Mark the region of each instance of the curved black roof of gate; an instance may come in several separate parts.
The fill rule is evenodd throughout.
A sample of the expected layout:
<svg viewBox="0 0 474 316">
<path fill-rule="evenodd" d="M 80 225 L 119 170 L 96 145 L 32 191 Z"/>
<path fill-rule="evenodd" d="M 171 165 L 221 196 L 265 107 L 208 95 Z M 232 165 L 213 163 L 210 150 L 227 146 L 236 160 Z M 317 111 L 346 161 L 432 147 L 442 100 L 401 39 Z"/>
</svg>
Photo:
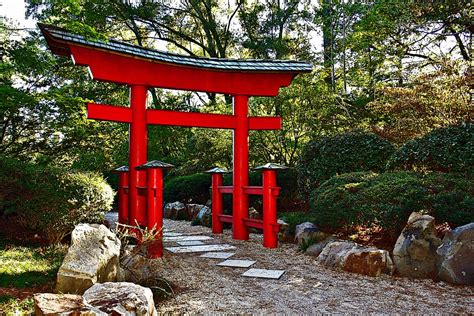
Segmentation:
<svg viewBox="0 0 474 316">
<path fill-rule="evenodd" d="M 299 73 L 312 71 L 312 64 L 304 61 L 276 60 L 236 59 L 194 57 L 182 55 L 156 50 L 149 49 L 119 41 L 111 39 L 107 41 L 88 40 L 83 36 L 69 32 L 61 28 L 55 26 L 38 23 L 38 25 L 46 39 L 52 52 L 59 55 L 70 56 L 69 44 L 92 47 L 92 48 L 131 56 L 153 61 L 185 66 L 228 71 L 276 72 L 295 72 Z"/>
</svg>

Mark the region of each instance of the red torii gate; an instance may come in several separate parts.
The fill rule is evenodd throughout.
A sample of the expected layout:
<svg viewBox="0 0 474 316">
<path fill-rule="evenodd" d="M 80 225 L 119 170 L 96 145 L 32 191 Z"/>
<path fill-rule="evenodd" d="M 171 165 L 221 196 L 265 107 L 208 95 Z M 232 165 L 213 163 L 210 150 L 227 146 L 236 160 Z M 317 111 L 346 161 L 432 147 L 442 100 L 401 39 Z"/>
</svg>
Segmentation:
<svg viewBox="0 0 474 316">
<path fill-rule="evenodd" d="M 248 229 L 242 219 L 248 217 L 248 194 L 244 191 L 248 184 L 248 130 L 272 130 L 281 129 L 281 117 L 248 117 L 248 100 L 250 96 L 277 96 L 280 87 L 288 86 L 297 74 L 312 71 L 312 65 L 306 62 L 269 60 L 245 60 L 189 57 L 145 48 L 113 40 L 107 42 L 90 40 L 51 25 L 38 24 L 52 52 L 57 55 L 70 56 L 76 65 L 87 66 L 91 77 L 96 80 L 124 84 L 130 86 L 130 107 L 88 103 L 88 118 L 93 119 L 121 122 L 130 124 L 129 135 L 129 167 L 128 171 L 129 191 L 128 197 L 129 209 L 128 220 L 131 225 L 137 222 L 142 226 L 147 226 L 146 197 L 139 194 L 139 189 L 147 186 L 147 171 L 136 169 L 147 162 L 147 124 L 192 127 L 232 129 L 233 133 L 233 235 L 234 239 L 247 240 L 249 236 Z M 233 115 L 195 113 L 146 109 L 147 90 L 152 87 L 228 94 L 233 96 Z"/>
</svg>

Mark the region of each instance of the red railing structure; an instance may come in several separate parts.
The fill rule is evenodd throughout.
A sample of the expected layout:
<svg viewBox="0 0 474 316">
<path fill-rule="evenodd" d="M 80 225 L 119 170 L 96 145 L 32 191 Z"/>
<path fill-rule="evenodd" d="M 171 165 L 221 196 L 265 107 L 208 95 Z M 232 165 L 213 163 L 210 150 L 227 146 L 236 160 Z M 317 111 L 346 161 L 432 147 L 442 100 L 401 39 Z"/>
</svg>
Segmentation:
<svg viewBox="0 0 474 316">
<path fill-rule="evenodd" d="M 118 187 L 118 222 L 128 224 L 129 212 L 128 208 L 129 204 L 128 202 L 129 196 L 129 170 L 128 166 L 122 166 L 112 170 L 113 173 L 117 173 L 119 178 Z"/>
<path fill-rule="evenodd" d="M 233 194 L 236 199 L 234 186 L 223 186 L 223 174 L 228 171 L 217 167 L 205 172 L 212 174 L 212 229 L 213 233 L 218 234 L 223 233 L 223 223 L 234 223 L 233 230 L 243 227 L 247 230 L 251 227 L 263 230 L 263 246 L 267 248 L 276 248 L 278 244 L 279 225 L 277 222 L 277 200 L 280 190 L 276 182 L 276 171 L 288 168 L 271 162 L 253 169 L 262 171 L 262 186 L 242 186 L 242 193 L 248 202 L 248 195 L 261 195 L 263 202 L 263 220 L 254 219 L 248 218 L 248 203 L 246 212 L 235 212 L 235 207 L 232 215 L 223 215 L 223 194 Z M 236 228 L 235 223 L 241 224 Z M 233 203 L 234 208 L 237 204 Z"/>
<path fill-rule="evenodd" d="M 162 241 L 163 233 L 163 218 L 162 214 L 163 206 L 163 178 L 164 170 L 175 167 L 173 165 L 159 161 L 153 160 L 136 167 L 137 170 L 142 170 L 146 172 L 147 179 L 146 186 L 140 188 L 146 190 L 146 214 L 147 224 L 146 226 L 149 232 L 155 234 L 156 240 L 150 242 L 147 248 L 147 255 L 151 258 L 160 258 L 163 254 L 163 245 Z"/>
<path fill-rule="evenodd" d="M 124 213 L 126 208 L 128 216 L 120 218 L 132 225 L 148 226 L 146 197 L 142 189 L 147 186 L 147 171 L 135 168 L 147 162 L 147 129 L 149 124 L 173 126 L 229 129 L 234 131 L 233 142 L 234 157 L 233 162 L 233 238 L 240 240 L 247 240 L 249 223 L 242 220 L 248 217 L 248 194 L 252 194 L 252 188 L 248 187 L 248 142 L 249 130 L 281 130 L 281 117 L 249 117 L 248 112 L 249 97 L 258 96 L 277 96 L 280 88 L 288 86 L 298 74 L 312 72 L 312 63 L 288 60 L 256 60 L 201 58 L 180 55 L 136 46 L 111 39 L 107 41 L 92 40 L 52 25 L 38 24 L 51 51 L 57 55 L 70 57 L 76 65 L 87 66 L 91 77 L 95 80 L 127 85 L 130 89 L 130 106 L 88 103 L 87 108 L 87 115 L 89 119 L 112 121 L 129 124 L 129 153 L 128 208 L 122 207 Z M 233 114 L 194 113 L 164 110 L 147 109 L 147 90 L 156 88 L 185 90 L 225 94 L 233 97 Z"/>
</svg>

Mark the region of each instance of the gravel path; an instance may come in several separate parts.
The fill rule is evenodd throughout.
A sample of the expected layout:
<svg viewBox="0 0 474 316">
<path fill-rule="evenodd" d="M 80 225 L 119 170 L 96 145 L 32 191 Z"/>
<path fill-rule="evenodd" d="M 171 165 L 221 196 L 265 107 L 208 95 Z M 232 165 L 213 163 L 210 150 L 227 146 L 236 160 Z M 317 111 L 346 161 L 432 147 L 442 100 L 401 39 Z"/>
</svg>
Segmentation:
<svg viewBox="0 0 474 316">
<path fill-rule="evenodd" d="M 438 314 L 455 313 L 474 314 L 474 287 L 451 286 L 443 282 L 434 282 L 430 280 L 411 280 L 404 278 L 384 276 L 375 278 L 329 269 L 318 264 L 314 258 L 297 252 L 296 246 L 291 244 L 280 244 L 279 248 L 271 250 L 263 248 L 260 235 L 251 234 L 250 241 L 232 241 L 230 230 L 205 243 L 228 243 L 236 246 L 235 254 L 231 259 L 249 259 L 258 261 L 252 268 L 283 269 L 287 271 L 280 280 L 271 280 L 248 278 L 239 276 L 247 269 L 214 266 L 221 260 L 200 258 L 198 254 L 171 254 L 167 252 L 162 260 L 156 260 L 156 272 L 181 288 L 176 297 L 159 304 L 158 309 L 160 313 L 225 313 L 266 314 L 272 313 L 287 314 L 330 313 L 429 313 Z M 165 220 L 165 228 L 186 233 L 201 233 L 212 236 L 210 229 L 198 226 L 191 227 L 188 222 Z"/>
</svg>

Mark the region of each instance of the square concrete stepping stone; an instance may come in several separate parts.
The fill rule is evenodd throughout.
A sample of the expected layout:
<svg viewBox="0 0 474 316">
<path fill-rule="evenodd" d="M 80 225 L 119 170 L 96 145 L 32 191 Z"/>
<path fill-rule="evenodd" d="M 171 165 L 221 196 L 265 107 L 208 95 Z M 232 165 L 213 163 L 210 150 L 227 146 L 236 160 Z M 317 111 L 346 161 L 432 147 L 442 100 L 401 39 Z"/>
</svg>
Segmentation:
<svg viewBox="0 0 474 316">
<path fill-rule="evenodd" d="M 209 252 L 199 256 L 204 258 L 219 259 L 227 259 L 234 255 L 236 253 L 226 252 Z"/>
<path fill-rule="evenodd" d="M 163 234 L 164 237 L 173 237 L 182 236 L 182 233 L 170 232 L 164 231 Z"/>
<path fill-rule="evenodd" d="M 174 253 L 188 253 L 201 252 L 222 251 L 231 250 L 236 249 L 236 247 L 228 244 L 215 244 L 213 245 L 203 245 L 193 246 L 171 247 L 165 247 L 166 250 L 171 252 Z"/>
<path fill-rule="evenodd" d="M 243 268 L 247 268 L 251 266 L 256 263 L 256 261 L 248 260 L 239 260 L 230 259 L 226 260 L 217 264 L 218 266 L 235 267 Z"/>
<path fill-rule="evenodd" d="M 191 246 L 204 245 L 204 243 L 200 241 L 196 240 L 192 240 L 190 241 L 178 241 L 177 244 L 181 246 Z"/>
<path fill-rule="evenodd" d="M 261 269 L 251 268 L 242 274 L 242 276 L 249 277 L 259 278 L 274 279 L 279 279 L 285 272 L 285 270 L 273 270 Z"/>
<path fill-rule="evenodd" d="M 194 236 L 170 236 L 164 235 L 163 240 L 163 241 L 167 242 L 168 241 L 177 241 L 175 242 L 184 241 L 195 241 L 212 240 L 213 238 L 209 236 L 200 235 Z"/>
</svg>

